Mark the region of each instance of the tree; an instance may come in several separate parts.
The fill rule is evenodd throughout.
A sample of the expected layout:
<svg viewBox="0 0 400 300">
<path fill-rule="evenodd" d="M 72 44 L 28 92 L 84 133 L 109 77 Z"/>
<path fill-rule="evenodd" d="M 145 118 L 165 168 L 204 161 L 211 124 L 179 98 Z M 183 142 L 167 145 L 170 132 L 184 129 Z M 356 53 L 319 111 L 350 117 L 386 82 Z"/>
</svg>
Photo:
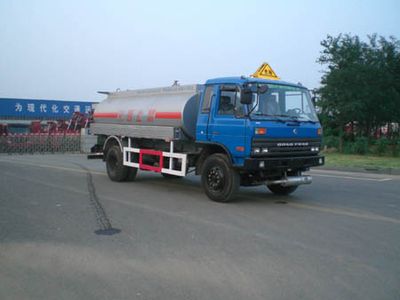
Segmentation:
<svg viewBox="0 0 400 300">
<path fill-rule="evenodd" d="M 375 129 L 389 123 L 400 123 L 400 42 L 393 37 L 386 39 L 375 34 L 368 37 L 368 42 L 362 42 L 358 36 L 340 35 L 336 37 L 329 36 L 320 43 L 323 49 L 317 63 L 328 66 L 321 79 L 321 87 L 318 91 L 321 97 L 319 104 L 322 110 L 324 125 L 342 133 L 345 125 L 356 122 L 358 130 L 356 134 L 370 137 Z"/>
</svg>

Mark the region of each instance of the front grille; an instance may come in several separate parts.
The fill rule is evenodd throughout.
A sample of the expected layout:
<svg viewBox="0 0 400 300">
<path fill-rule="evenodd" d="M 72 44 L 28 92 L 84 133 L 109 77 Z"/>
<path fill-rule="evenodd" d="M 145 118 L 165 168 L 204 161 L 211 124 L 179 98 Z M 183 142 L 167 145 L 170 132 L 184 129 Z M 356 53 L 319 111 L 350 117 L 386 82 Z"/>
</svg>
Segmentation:
<svg viewBox="0 0 400 300">
<path fill-rule="evenodd" d="M 320 150 L 321 144 L 321 139 L 317 138 L 318 139 L 268 139 L 264 138 L 262 139 L 253 139 L 252 146 L 253 149 L 258 148 L 267 148 L 268 152 L 264 153 L 256 154 L 251 155 L 254 157 L 264 157 L 287 156 L 313 155 L 318 154 L 318 151 L 313 151 L 310 149 L 318 147 Z"/>
</svg>

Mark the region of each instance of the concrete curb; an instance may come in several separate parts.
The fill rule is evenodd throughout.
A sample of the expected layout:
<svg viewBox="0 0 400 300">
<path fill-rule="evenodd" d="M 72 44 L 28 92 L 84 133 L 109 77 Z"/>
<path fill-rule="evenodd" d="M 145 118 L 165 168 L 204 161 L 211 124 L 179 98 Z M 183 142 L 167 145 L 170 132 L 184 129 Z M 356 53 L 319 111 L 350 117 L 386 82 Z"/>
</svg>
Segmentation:
<svg viewBox="0 0 400 300">
<path fill-rule="evenodd" d="M 346 167 L 326 166 L 321 166 L 316 169 L 327 170 L 341 171 L 348 172 L 353 172 L 366 173 L 379 174 L 396 175 L 400 175 L 400 169 L 392 168 L 380 168 L 368 167 L 364 168 L 358 167 Z"/>
</svg>

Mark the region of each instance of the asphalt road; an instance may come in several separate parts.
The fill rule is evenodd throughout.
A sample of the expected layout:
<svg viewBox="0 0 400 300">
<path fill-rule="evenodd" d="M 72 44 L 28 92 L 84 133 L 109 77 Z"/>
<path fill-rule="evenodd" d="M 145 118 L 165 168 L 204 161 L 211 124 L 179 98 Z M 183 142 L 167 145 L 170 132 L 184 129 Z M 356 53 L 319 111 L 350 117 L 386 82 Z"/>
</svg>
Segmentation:
<svg viewBox="0 0 400 300">
<path fill-rule="evenodd" d="M 278 197 L 270 193 L 265 187 L 242 188 L 235 203 L 221 204 L 209 201 L 202 191 L 199 177 L 192 176 L 182 179 L 167 180 L 155 173 L 140 172 L 136 182 L 124 183 L 112 183 L 105 174 L 104 165 L 100 160 L 87 160 L 81 155 L 28 155 L 24 156 L 0 156 L 0 299 L 264 299 L 400 299 L 400 177 L 385 175 L 334 172 L 316 169 L 310 173 L 314 179 L 313 184 L 300 187 L 293 196 Z M 103 231 L 111 226 L 115 231 Z"/>
</svg>

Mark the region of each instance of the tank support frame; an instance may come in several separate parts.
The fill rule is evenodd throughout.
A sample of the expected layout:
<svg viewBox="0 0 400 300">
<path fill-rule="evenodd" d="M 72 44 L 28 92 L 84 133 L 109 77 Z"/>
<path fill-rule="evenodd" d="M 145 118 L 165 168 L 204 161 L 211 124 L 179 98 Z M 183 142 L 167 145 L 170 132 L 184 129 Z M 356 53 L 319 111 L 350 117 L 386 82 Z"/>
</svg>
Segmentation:
<svg viewBox="0 0 400 300">
<path fill-rule="evenodd" d="M 136 168 L 143 170 L 153 171 L 159 173 L 164 173 L 172 175 L 184 177 L 187 173 L 187 153 L 178 153 L 174 152 L 174 141 L 170 141 L 170 152 L 161 151 L 154 149 L 146 149 L 136 148 L 132 147 L 132 142 L 131 138 L 128 138 L 128 146 L 123 148 L 123 165 Z M 149 165 L 144 162 L 144 155 L 154 156 L 152 157 L 158 157 L 159 161 L 156 165 Z M 164 157 L 168 158 L 169 162 L 167 166 L 164 166 Z M 180 169 L 177 169 L 176 166 L 180 166 Z M 131 154 L 138 154 L 136 156 Z"/>
</svg>

